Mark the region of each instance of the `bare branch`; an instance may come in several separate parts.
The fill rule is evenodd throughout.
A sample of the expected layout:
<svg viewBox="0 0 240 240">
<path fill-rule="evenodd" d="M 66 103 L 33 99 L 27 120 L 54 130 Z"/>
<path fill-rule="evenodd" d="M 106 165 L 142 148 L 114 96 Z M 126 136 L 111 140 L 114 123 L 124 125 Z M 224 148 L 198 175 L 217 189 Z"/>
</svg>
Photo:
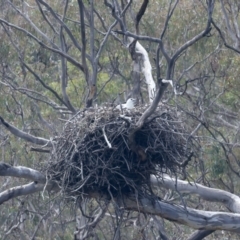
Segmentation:
<svg viewBox="0 0 240 240">
<path fill-rule="evenodd" d="M 231 17 L 233 22 L 233 26 L 231 26 L 230 21 L 230 19 L 224 6 L 224 4 L 222 0 L 220 0 L 222 10 L 223 14 L 223 15 L 225 22 L 227 28 L 228 36 L 230 36 L 234 43 L 234 47 L 240 46 L 239 45 L 239 39 L 238 41 L 239 33 L 239 28 L 237 23 L 236 14 L 233 5 L 235 3 L 232 3 L 230 4 L 232 12 L 232 13 Z M 234 29 L 235 27 L 235 33 L 234 31 L 233 27 Z"/>
<path fill-rule="evenodd" d="M 148 117 L 151 116 L 156 109 L 162 97 L 165 90 L 168 86 L 168 83 L 163 83 L 161 78 L 159 81 L 159 86 L 160 86 L 157 91 L 156 95 L 152 103 L 151 104 L 145 111 L 140 118 L 137 123 L 137 128 L 141 128 Z"/>
<path fill-rule="evenodd" d="M 88 68 L 86 60 L 86 36 L 85 29 L 84 12 L 84 7 L 83 2 L 82 0 L 78 0 L 79 10 L 80 19 L 81 25 L 81 32 L 82 50 L 82 55 L 81 53 L 82 59 L 82 65 L 84 70 L 85 78 L 85 79 L 89 86 L 89 75 Z"/>
<path fill-rule="evenodd" d="M 24 185 L 11 188 L 0 193 L 0 205 L 9 200 L 20 196 L 27 195 L 42 191 L 44 189 L 45 185 L 46 184 L 41 184 L 33 182 L 32 183 L 26 184 Z M 49 188 L 50 190 L 50 187 Z"/>
<path fill-rule="evenodd" d="M 31 20 L 28 16 L 28 14 L 26 14 L 21 11 L 16 7 L 15 6 L 11 1 L 8 1 L 8 2 L 16 12 L 24 18 L 31 26 L 32 27 L 36 30 L 35 31 L 49 42 L 55 47 L 57 47 L 46 34 L 41 31 Z"/>
<path fill-rule="evenodd" d="M 234 51 L 235 52 L 239 53 L 240 55 L 240 50 L 239 50 L 236 48 L 232 46 L 227 43 L 225 37 L 224 37 L 222 32 L 218 26 L 216 24 L 214 20 L 212 20 L 212 23 L 214 27 L 215 27 L 219 34 L 221 38 L 222 39 L 225 46 L 226 47 Z"/>
<path fill-rule="evenodd" d="M 67 105 L 55 90 L 48 86 L 34 70 L 32 70 L 21 58 L 21 60 L 23 64 L 32 74 L 39 83 L 40 81 L 40 84 L 50 92 L 63 104 L 67 107 L 68 107 Z"/>
<path fill-rule="evenodd" d="M 137 200 L 135 197 L 129 198 L 123 198 L 123 204 L 126 210 L 131 210 L 148 214 L 158 215 L 159 216 L 174 222 L 188 226 L 194 229 L 209 230 L 216 230 L 220 229 L 240 233 L 240 214 L 233 213 L 229 213 L 197 210 L 183 206 L 166 203 L 160 200 L 145 197 Z"/>
<path fill-rule="evenodd" d="M 61 56 L 61 85 L 62 93 L 64 101 L 65 104 L 72 113 L 76 113 L 76 110 L 71 103 L 69 97 L 68 97 L 66 89 L 68 84 L 67 68 L 67 62 L 65 57 Z M 63 52 L 66 52 L 66 45 L 64 36 L 63 32 L 63 28 L 61 26 L 60 34 L 60 38 L 61 48 Z"/>
<path fill-rule="evenodd" d="M 189 236 L 187 240 L 201 240 L 207 236 L 213 233 L 215 230 L 199 230 L 195 232 L 190 236 Z"/>
<path fill-rule="evenodd" d="M 139 10 L 139 11 L 136 16 L 135 22 L 136 32 L 138 36 L 139 33 L 139 25 L 140 21 L 146 10 L 147 6 L 149 2 L 149 0 L 144 0 Z"/>
<path fill-rule="evenodd" d="M 52 144 L 50 140 L 44 138 L 38 137 L 36 137 L 32 135 L 22 131 L 14 126 L 7 122 L 0 116 L 0 121 L 2 124 L 4 126 L 14 135 L 25 140 L 26 141 L 39 145 L 52 146 Z"/>
<path fill-rule="evenodd" d="M 22 28 L 8 22 L 1 18 L 0 19 L 0 23 L 16 29 L 25 34 L 29 37 L 36 41 L 38 44 L 44 48 L 56 53 L 57 53 L 62 56 L 63 56 L 70 62 L 77 67 L 82 71 L 84 71 L 84 69 L 82 65 L 77 61 L 67 54 L 66 54 L 59 50 L 55 48 L 50 47 L 45 44 L 36 37 L 26 30 Z"/>
<path fill-rule="evenodd" d="M 0 162 L 0 176 L 9 176 L 13 177 L 22 178 L 38 182 L 45 183 L 46 181 L 46 176 L 40 172 L 36 170 L 26 167 L 20 166 L 16 166 L 16 167 L 3 163 Z"/>
<path fill-rule="evenodd" d="M 145 36 L 141 36 L 141 35 L 139 36 L 128 31 L 124 32 L 120 31 L 114 31 L 117 33 L 125 35 L 129 37 L 132 37 L 137 40 L 140 40 L 152 42 L 159 43 L 160 47 L 161 50 L 163 54 L 167 61 L 168 63 L 170 60 L 170 58 L 166 51 L 164 47 L 163 41 L 161 39 L 153 37 Z"/>
<path fill-rule="evenodd" d="M 36 2 L 37 4 L 40 12 L 41 12 L 42 15 L 45 20 L 53 31 L 54 33 L 58 35 L 58 32 L 57 31 L 51 23 L 47 16 L 44 12 L 39 2 L 37 0 Z"/>
<path fill-rule="evenodd" d="M 157 78 L 158 80 L 161 76 L 160 72 L 159 59 L 160 51 L 161 51 L 165 58 L 168 64 L 170 62 L 170 58 L 165 49 L 162 41 L 160 42 L 159 42 L 156 53 L 156 60 L 157 74 Z M 168 24 L 177 5 L 179 1 L 180 0 L 176 0 L 172 9 L 171 10 L 172 1 L 169 2 L 169 5 L 167 17 L 166 17 L 164 25 L 162 32 L 160 36 L 161 41 L 162 40 L 164 36 L 167 29 Z"/>
<path fill-rule="evenodd" d="M 56 130 L 54 126 L 44 119 L 42 115 L 39 107 L 37 103 L 33 101 L 32 100 L 33 107 L 33 111 L 35 112 L 39 119 L 41 124 L 53 133 L 56 134 L 57 134 Z"/>
<path fill-rule="evenodd" d="M 37 73 L 30 68 L 25 62 L 23 57 L 19 48 L 14 42 L 11 37 L 5 26 L 3 25 L 4 28 L 12 44 L 16 50 L 19 56 L 20 61 L 27 70 L 32 73 L 32 74 L 38 82 L 40 82 L 41 85 L 52 93 L 62 104 L 66 105 L 66 107 L 68 106 L 67 103 L 64 102 L 57 92 L 46 84 Z M 61 55 L 62 59 L 64 59 L 66 61 L 65 58 L 63 58 Z M 75 109 L 72 106 L 73 110 Z"/>
<path fill-rule="evenodd" d="M 155 176 L 151 175 L 151 182 L 152 184 L 157 186 L 161 186 L 168 189 L 176 190 L 179 192 L 199 195 L 202 199 L 209 201 L 215 202 L 219 202 L 225 205 L 225 207 L 229 209 L 232 212 L 236 213 L 240 213 L 240 197 L 223 190 L 206 187 L 200 184 L 183 181 L 174 179 L 166 175 L 163 176 L 163 179 L 157 179 Z"/>
<path fill-rule="evenodd" d="M 179 48 L 173 55 L 171 60 L 174 62 L 181 53 L 189 47 L 198 41 L 202 38 L 206 36 L 211 30 L 212 15 L 214 7 L 215 0 L 209 0 L 208 3 L 208 19 L 206 28 L 202 32 L 195 36 L 190 40 L 188 41 Z"/>
<path fill-rule="evenodd" d="M 40 226 L 45 219 L 50 215 L 50 209 L 47 213 L 42 216 L 39 222 L 35 228 L 34 232 L 30 240 L 32 240 L 36 239 L 36 235 L 40 227 Z"/>
<path fill-rule="evenodd" d="M 46 2 L 41 0 L 36 0 L 39 2 L 47 8 L 51 13 L 54 18 L 58 21 L 60 25 L 64 27 L 65 30 L 69 36 L 76 48 L 80 51 L 82 51 L 82 48 L 81 47 L 74 36 L 71 31 L 63 21 L 59 18 L 57 14 Z M 84 72 L 84 66 L 81 70 Z"/>
<path fill-rule="evenodd" d="M 180 0 L 175 0 L 174 6 L 171 8 L 172 4 L 172 1 L 169 2 L 168 14 L 167 15 L 164 25 L 160 38 L 161 39 L 163 39 L 164 36 L 169 22 L 176 7 L 179 1 Z"/>
</svg>

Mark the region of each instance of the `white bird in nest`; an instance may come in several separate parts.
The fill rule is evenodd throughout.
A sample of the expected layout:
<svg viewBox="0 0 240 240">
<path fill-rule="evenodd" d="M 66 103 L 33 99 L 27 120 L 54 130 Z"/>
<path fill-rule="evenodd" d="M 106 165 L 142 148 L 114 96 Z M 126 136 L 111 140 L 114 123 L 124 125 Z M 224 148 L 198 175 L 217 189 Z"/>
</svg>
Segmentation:
<svg viewBox="0 0 240 240">
<path fill-rule="evenodd" d="M 135 108 L 136 101 L 137 100 L 133 98 L 129 98 L 125 104 L 118 105 L 117 104 L 116 109 L 120 110 L 123 109 L 130 110 L 134 108 Z"/>
</svg>

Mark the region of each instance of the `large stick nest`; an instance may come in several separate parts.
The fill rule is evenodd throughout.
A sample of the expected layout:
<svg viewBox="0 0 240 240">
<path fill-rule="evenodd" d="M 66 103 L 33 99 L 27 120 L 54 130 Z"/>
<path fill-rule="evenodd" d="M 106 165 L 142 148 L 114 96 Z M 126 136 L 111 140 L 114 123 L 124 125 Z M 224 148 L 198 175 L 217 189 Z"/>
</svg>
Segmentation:
<svg viewBox="0 0 240 240">
<path fill-rule="evenodd" d="M 113 196 L 120 194 L 129 194 L 137 191 L 142 194 L 152 192 L 149 184 L 150 174 L 156 174 L 159 176 L 163 173 L 177 173 L 190 157 L 191 142 L 187 139 L 187 135 L 184 130 L 181 122 L 175 117 L 175 113 L 169 110 L 165 112 L 158 110 L 147 120 L 141 129 L 134 131 L 137 122 L 142 114 L 142 109 L 138 108 L 130 112 L 126 112 L 123 117 L 117 110 L 111 109 L 105 110 L 89 110 L 76 116 L 67 122 L 61 135 L 55 141 L 54 150 L 48 165 L 47 172 L 48 179 L 56 181 L 64 193 L 69 197 L 96 192 Z"/>
</svg>

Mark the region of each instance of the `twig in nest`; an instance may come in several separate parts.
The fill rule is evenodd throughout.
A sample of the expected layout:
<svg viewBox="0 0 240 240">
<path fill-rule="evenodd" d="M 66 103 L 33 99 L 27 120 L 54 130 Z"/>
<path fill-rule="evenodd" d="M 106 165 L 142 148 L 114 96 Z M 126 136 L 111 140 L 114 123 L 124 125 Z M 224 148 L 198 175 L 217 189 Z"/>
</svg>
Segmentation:
<svg viewBox="0 0 240 240">
<path fill-rule="evenodd" d="M 105 140 L 107 144 L 110 149 L 112 148 L 112 146 L 107 137 L 105 131 L 105 127 L 102 128 L 102 129 Z"/>
<path fill-rule="evenodd" d="M 121 116 L 119 117 L 127 123 L 127 127 L 131 126 L 130 125 L 130 121 L 131 123 L 132 119 L 133 118 L 129 117 L 123 115 L 119 115 Z"/>
</svg>

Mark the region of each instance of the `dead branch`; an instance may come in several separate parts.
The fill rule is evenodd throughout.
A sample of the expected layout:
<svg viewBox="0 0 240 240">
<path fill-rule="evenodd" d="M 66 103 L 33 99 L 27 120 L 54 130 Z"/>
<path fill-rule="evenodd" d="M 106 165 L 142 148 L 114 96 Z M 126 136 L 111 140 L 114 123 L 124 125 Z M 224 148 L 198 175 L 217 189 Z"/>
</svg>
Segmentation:
<svg viewBox="0 0 240 240">
<path fill-rule="evenodd" d="M 7 122 L 0 116 L 0 121 L 4 127 L 14 135 L 20 138 L 21 138 L 26 141 L 39 145 L 44 145 L 49 147 L 52 146 L 52 142 L 49 140 L 44 138 L 38 137 L 36 137 L 32 135 L 22 131 L 14 126 Z"/>
<path fill-rule="evenodd" d="M 46 176 L 42 173 L 36 170 L 26 167 L 21 166 L 17 166 L 15 167 L 5 163 L 0 163 L 0 176 L 9 176 L 13 177 L 22 178 L 30 180 L 37 182 L 44 183 L 46 182 Z"/>
<path fill-rule="evenodd" d="M 19 196 L 27 195 L 42 191 L 45 187 L 45 184 L 41 184 L 33 182 L 31 183 L 15 187 L 8 189 L 3 192 L 0 193 L 0 205 L 9 200 L 13 198 L 15 198 Z M 49 185 L 49 186 L 46 187 L 46 189 L 50 189 L 53 187 Z"/>
<path fill-rule="evenodd" d="M 226 208 L 235 213 L 240 213 L 240 198 L 236 195 L 226 191 L 218 189 L 212 188 L 207 187 L 197 183 L 184 181 L 178 179 L 178 180 L 172 178 L 166 175 L 163 176 L 163 178 L 159 179 L 152 175 L 150 180 L 151 182 L 154 186 L 161 186 L 168 189 L 176 190 L 179 192 L 183 193 L 196 194 L 200 196 L 203 199 L 207 201 L 218 202 L 224 204 Z"/>
<path fill-rule="evenodd" d="M 194 229 L 205 230 L 218 230 L 220 229 L 238 233 L 240 233 L 240 214 L 232 213 L 218 212 L 210 211 L 212 212 L 207 211 L 197 210 L 183 206 L 178 205 L 174 205 L 155 199 L 145 197 L 141 198 L 136 201 L 136 197 L 130 198 L 124 198 L 123 202 L 125 210 L 130 210 L 139 212 L 139 211 L 146 214 L 150 214 L 157 215 L 164 218 L 174 222 L 188 226 Z"/>
<path fill-rule="evenodd" d="M 139 11 L 136 16 L 135 22 L 136 32 L 138 36 L 139 33 L 139 24 L 141 19 L 145 12 L 149 2 L 149 0 L 144 0 L 139 10 Z"/>
</svg>

